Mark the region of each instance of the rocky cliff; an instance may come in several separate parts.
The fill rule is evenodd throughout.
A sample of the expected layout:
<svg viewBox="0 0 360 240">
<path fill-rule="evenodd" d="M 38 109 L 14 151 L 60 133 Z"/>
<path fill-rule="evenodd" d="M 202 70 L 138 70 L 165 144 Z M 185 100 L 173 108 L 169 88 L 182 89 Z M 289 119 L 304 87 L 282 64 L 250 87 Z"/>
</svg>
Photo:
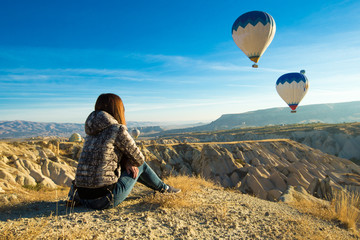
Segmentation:
<svg viewBox="0 0 360 240">
<path fill-rule="evenodd" d="M 292 140 L 320 150 L 326 153 L 351 160 L 356 163 L 360 164 L 360 122 L 355 123 L 333 124 L 317 124 L 272 126 L 257 128 L 247 128 L 213 132 L 211 133 L 206 132 L 182 134 L 178 135 L 169 135 L 157 140 L 157 142 L 161 143 L 188 142 L 220 142 L 241 141 L 252 140 L 275 139 L 284 138 Z"/>
<path fill-rule="evenodd" d="M 349 160 L 330 155 L 288 139 L 278 139 L 276 140 L 226 142 L 202 143 L 170 144 L 163 145 L 159 144 L 143 146 L 143 151 L 149 160 L 150 164 L 159 175 L 174 174 L 198 174 L 206 178 L 214 180 L 223 186 L 237 189 L 245 193 L 252 194 L 263 199 L 276 200 L 291 186 L 300 187 L 313 192 L 314 183 L 328 178 L 332 186 L 337 188 L 344 187 L 358 189 L 360 177 L 360 167 Z"/>
<path fill-rule="evenodd" d="M 235 188 L 245 193 L 251 194 L 263 199 L 276 200 L 291 186 L 301 187 L 310 191 L 314 192 L 314 183 L 327 179 L 332 187 L 345 187 L 358 190 L 360 180 L 360 167 L 349 160 L 330 155 L 288 139 L 224 142 L 159 144 L 155 143 L 140 146 L 148 161 L 157 174 L 163 177 L 171 174 L 200 175 L 206 178 L 211 179 L 225 187 Z M 14 143 L 0 142 L 0 191 L 6 191 L 14 187 L 42 184 L 48 187 L 69 186 L 74 176 L 78 157 L 81 150 L 81 143 L 60 142 L 55 140 L 45 141 L 13 142 Z"/>
<path fill-rule="evenodd" d="M 14 188 L 35 186 L 40 184 L 49 188 L 54 188 L 60 186 L 70 186 L 71 182 L 74 178 L 74 174 L 76 169 L 78 156 L 82 147 L 80 143 L 61 142 L 57 140 L 51 140 L 49 141 L 8 142 L 0 142 L 0 192 L 4 192 L 6 190 L 10 190 Z"/>
</svg>

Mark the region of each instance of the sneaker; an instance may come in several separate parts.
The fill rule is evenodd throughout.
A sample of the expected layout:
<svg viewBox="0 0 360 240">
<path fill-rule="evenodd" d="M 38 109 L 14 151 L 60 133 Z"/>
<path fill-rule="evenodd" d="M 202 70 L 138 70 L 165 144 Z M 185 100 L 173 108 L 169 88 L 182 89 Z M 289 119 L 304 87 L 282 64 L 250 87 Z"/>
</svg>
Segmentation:
<svg viewBox="0 0 360 240">
<path fill-rule="evenodd" d="M 176 194 L 181 192 L 181 189 L 177 189 L 171 186 L 167 185 L 167 188 L 162 192 L 165 193 L 172 193 Z"/>
</svg>

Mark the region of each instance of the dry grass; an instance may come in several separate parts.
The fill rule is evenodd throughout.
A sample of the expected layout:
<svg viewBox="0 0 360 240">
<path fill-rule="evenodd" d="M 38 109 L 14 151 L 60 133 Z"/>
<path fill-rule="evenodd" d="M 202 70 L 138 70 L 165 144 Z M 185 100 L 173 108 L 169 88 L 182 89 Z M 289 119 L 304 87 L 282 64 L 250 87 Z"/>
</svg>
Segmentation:
<svg viewBox="0 0 360 240">
<path fill-rule="evenodd" d="M 333 213 L 335 218 L 344 224 L 347 228 L 352 230 L 357 233 L 357 226 L 360 215 L 359 213 L 360 199 L 360 195 L 357 193 L 349 193 L 342 191 L 336 193 L 334 199 L 333 199 L 331 204 Z"/>
<path fill-rule="evenodd" d="M 327 231 L 321 227 L 319 228 L 314 227 L 314 223 L 308 219 L 306 218 L 290 218 L 286 220 L 289 227 L 287 228 L 282 229 L 286 234 L 283 235 L 288 236 L 292 236 L 292 238 L 279 238 L 282 239 L 289 239 L 306 240 L 304 239 L 313 240 L 338 240 L 342 238 L 340 237 L 332 234 Z M 288 217 L 284 217 L 285 220 Z"/>
<path fill-rule="evenodd" d="M 206 212 L 206 216 L 202 216 L 208 221 L 211 221 L 218 225 L 225 224 L 233 224 L 227 221 L 229 212 L 228 202 L 224 201 L 218 201 L 214 202 L 208 199 L 208 195 L 201 193 L 208 188 L 213 189 L 224 189 L 213 182 L 200 177 L 177 176 L 175 177 L 171 176 L 164 180 L 164 182 L 181 190 L 181 192 L 177 194 L 166 194 L 158 193 L 148 196 L 143 199 L 143 203 L 163 209 L 177 211 L 181 210 L 181 211 L 190 213 L 201 212 L 201 213 Z"/>
<path fill-rule="evenodd" d="M 198 206 L 203 203 L 196 198 L 195 194 L 200 191 L 204 188 L 220 188 L 216 184 L 203 178 L 199 177 L 177 176 L 175 177 L 171 176 L 164 180 L 167 184 L 177 188 L 181 189 L 181 192 L 177 194 L 165 194 L 157 193 L 151 196 L 145 197 L 143 201 L 146 203 L 164 208 L 189 208 Z"/>
<path fill-rule="evenodd" d="M 23 218 L 1 224 L 0 222 L 0 239 L 16 240 L 29 239 L 42 239 L 49 238 L 45 236 L 51 236 L 50 239 L 91 239 L 95 236 L 96 238 L 96 232 L 92 230 L 85 224 L 71 224 L 67 221 L 57 217 L 57 208 L 55 213 L 47 217 Z M 50 189 L 43 187 L 40 188 L 36 187 L 23 187 L 23 188 L 7 191 L 7 195 L 15 195 L 19 197 L 9 203 L 0 202 L 0 212 L 4 212 L 9 210 L 9 208 L 25 205 L 33 202 L 46 201 L 55 201 L 66 198 L 69 188 L 67 187 L 63 187 L 56 189 Z M 70 214 L 67 218 L 71 218 Z M 71 209 L 69 209 L 70 213 Z"/>
<path fill-rule="evenodd" d="M 8 190 L 6 193 L 7 196 L 17 196 L 10 201 L 11 202 L 0 201 L 0 209 L 2 208 L 6 208 L 10 206 L 15 206 L 20 204 L 31 203 L 29 202 L 56 200 L 62 199 L 66 196 L 67 196 L 69 189 L 68 187 L 60 187 L 55 189 L 51 189 L 43 187 L 40 188 L 36 187 L 28 187 L 26 186 L 18 189 Z"/>
<path fill-rule="evenodd" d="M 359 211 L 360 196 L 356 193 L 352 193 L 340 191 L 335 194 L 333 199 L 328 205 L 313 201 L 305 199 L 298 199 L 294 202 L 290 204 L 296 208 L 300 211 L 304 213 L 312 215 L 328 221 L 338 221 L 347 229 L 351 229 L 356 235 L 360 235 L 357 228 L 358 221 L 360 216 Z"/>
<path fill-rule="evenodd" d="M 50 239 L 97 239 L 97 231 L 86 225 L 86 222 L 79 224 L 78 219 L 74 219 L 73 223 L 66 221 L 62 218 L 58 218 L 56 214 L 48 217 L 29 219 L 20 219 L 7 224 L 0 225 L 0 239 L 8 239 L 12 240 L 23 239 L 41 239 L 51 235 Z M 179 194 L 161 194 L 161 193 L 146 197 L 140 200 L 144 203 L 154 205 L 163 208 L 186 208 L 192 210 L 196 206 L 203 204 L 196 195 L 206 188 L 219 188 L 215 184 L 200 177 L 177 176 L 165 179 L 166 183 L 182 190 Z M 28 193 L 26 198 L 22 199 L 22 203 L 34 201 L 64 198 L 64 194 L 56 197 L 55 190 L 41 188 L 37 190 L 29 189 L 21 189 Z M 221 221 L 226 218 L 227 210 L 226 206 L 213 206 L 209 204 L 207 206 L 211 213 L 210 215 L 217 217 Z M 62 191 L 67 194 L 68 187 Z M 129 201 L 133 205 L 133 201 Z M 72 215 L 67 216 L 72 218 Z"/>
<path fill-rule="evenodd" d="M 312 215 L 329 221 L 333 220 L 333 214 L 331 210 L 331 206 L 330 205 L 320 204 L 320 203 L 305 199 L 297 199 L 297 200 L 289 204 L 294 207 L 300 211 L 307 214 L 311 214 Z"/>
<path fill-rule="evenodd" d="M 227 205 L 226 200 L 218 199 L 214 203 L 212 199 L 207 198 L 209 189 L 220 188 L 215 184 L 200 177 L 176 176 L 178 177 L 170 177 L 164 180 L 168 184 L 182 190 L 180 194 L 157 194 L 143 198 L 129 201 L 125 203 L 136 205 L 143 203 L 153 205 L 170 212 L 174 211 L 191 212 L 205 212 L 205 215 L 201 215 L 207 222 L 211 222 L 216 225 L 231 225 L 233 220 L 230 216 L 229 210 L 233 205 Z M 0 224 L 0 239 L 42 239 L 46 238 L 53 239 L 103 239 L 105 229 L 101 233 L 93 224 L 89 224 L 89 219 L 80 215 L 69 215 L 65 218 L 59 217 L 55 215 L 46 217 L 29 219 L 19 219 L 5 224 Z M 348 220 L 351 214 L 345 210 L 347 206 L 350 211 L 353 207 L 349 207 L 344 203 L 348 203 L 351 205 L 358 204 L 359 197 L 349 198 L 343 195 L 343 201 L 340 196 L 336 199 L 344 204 L 336 205 L 332 203 L 327 206 L 316 204 L 310 201 L 300 201 L 296 203 L 309 213 L 317 215 L 324 219 L 331 220 L 335 220 L 335 210 L 343 210 L 336 215 L 340 216 L 342 211 Z M 303 219 L 292 218 L 287 220 L 288 225 L 297 226 L 289 229 L 297 229 L 294 239 L 335 239 L 326 231 L 313 227 L 313 223 Z M 45 189 L 37 191 L 25 189 L 34 192 L 29 195 L 35 195 L 40 192 L 45 191 L 42 195 L 34 198 L 40 199 L 47 196 L 50 199 L 55 197 L 54 191 L 46 193 Z M 278 231 L 281 235 L 286 236 L 286 232 L 291 231 L 285 228 Z M 121 208 L 126 208 L 126 205 L 122 205 Z M 295 234 L 292 231 L 288 236 Z M 351 224 L 347 226 L 352 229 Z M 123 212 L 119 210 L 119 215 Z"/>
<path fill-rule="evenodd" d="M 20 221 L 14 221 L 0 228 L 0 233 L 1 239 L 17 240 L 17 239 L 21 240 L 26 239 L 34 239 L 44 232 L 46 228 L 49 223 L 47 220 L 43 219 L 35 219 L 35 221 L 27 221 L 26 226 L 25 228 L 24 225 L 24 220 Z"/>
<path fill-rule="evenodd" d="M 183 194 L 184 193 L 193 193 L 199 191 L 203 188 L 220 188 L 220 187 L 210 180 L 207 180 L 199 176 L 195 177 L 192 177 L 180 175 L 181 176 L 171 176 L 165 179 L 164 182 L 169 185 L 173 186 L 176 188 L 180 188 Z"/>
</svg>

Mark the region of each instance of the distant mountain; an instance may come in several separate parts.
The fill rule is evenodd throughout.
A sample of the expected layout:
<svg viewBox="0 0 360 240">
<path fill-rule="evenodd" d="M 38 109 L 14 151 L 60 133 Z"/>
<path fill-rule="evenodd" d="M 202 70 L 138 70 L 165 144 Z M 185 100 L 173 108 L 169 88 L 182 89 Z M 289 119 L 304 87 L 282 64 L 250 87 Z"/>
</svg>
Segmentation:
<svg viewBox="0 0 360 240">
<path fill-rule="evenodd" d="M 66 137 L 70 137 L 74 133 L 78 133 L 85 137 L 84 124 L 74 123 L 50 123 L 40 122 L 24 121 L 16 120 L 14 121 L 0 121 L 0 139 L 19 138 L 24 138 L 35 137 L 42 136 L 40 137 L 49 136 Z M 160 132 L 164 130 L 158 126 L 142 126 L 142 124 L 137 122 L 128 122 L 128 128 L 130 129 L 135 128 L 139 129 L 141 133 L 145 135 L 148 133 Z M 144 125 L 151 124 L 149 123 L 142 123 Z"/>
<path fill-rule="evenodd" d="M 146 127 L 150 127 L 162 125 L 158 122 L 146 122 L 130 121 L 126 121 L 127 126 L 129 129 L 133 128 Z"/>
<path fill-rule="evenodd" d="M 237 114 L 225 114 L 216 120 L 208 124 L 201 126 L 182 129 L 175 129 L 162 132 L 161 135 L 164 135 L 170 133 L 195 132 L 202 131 L 211 131 L 222 130 L 254 126 L 280 125 L 285 124 L 308 123 L 316 122 L 329 123 L 356 122 L 360 122 L 360 101 L 354 102 L 337 103 L 325 104 L 320 104 L 301 106 L 297 109 L 297 113 L 290 113 L 290 109 L 286 107 L 282 108 L 275 108 L 253 111 Z"/>
<path fill-rule="evenodd" d="M 75 132 L 80 134 L 83 136 L 85 135 L 84 130 L 84 124 L 70 123 L 50 123 L 40 122 L 24 121 L 16 120 L 14 121 L 0 121 L 0 138 L 22 138 L 42 136 L 49 136 L 68 137 Z"/>
<path fill-rule="evenodd" d="M 149 126 L 155 122 L 127 122 L 128 129 L 137 128 L 142 132 L 141 136 L 162 136 L 167 134 L 189 132 L 212 131 L 222 130 L 246 127 L 289 124 L 318 122 L 327 123 L 360 122 L 360 101 L 354 102 L 309 105 L 299 107 L 296 113 L 290 113 L 290 108 L 275 108 L 260 110 L 237 114 L 225 114 L 216 120 L 208 124 L 193 127 L 183 128 L 178 127 L 178 129 L 164 130 L 170 126 L 161 127 L 153 125 Z M 72 133 L 76 132 L 85 137 L 84 124 L 72 123 L 49 123 L 25 121 L 0 121 L 0 138 L 21 138 L 43 136 L 50 136 L 69 137 Z"/>
</svg>

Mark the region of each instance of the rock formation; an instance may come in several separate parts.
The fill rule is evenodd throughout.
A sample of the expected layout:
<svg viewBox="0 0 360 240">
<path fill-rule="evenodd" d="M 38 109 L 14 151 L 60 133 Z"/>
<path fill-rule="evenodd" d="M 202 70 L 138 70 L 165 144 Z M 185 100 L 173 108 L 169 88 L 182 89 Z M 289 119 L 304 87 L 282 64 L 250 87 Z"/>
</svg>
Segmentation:
<svg viewBox="0 0 360 240">
<path fill-rule="evenodd" d="M 73 159 L 76 159 L 81 149 L 81 145 L 76 143 L 59 142 L 59 141 L 54 140 L 49 141 L 40 141 L 18 142 L 9 143 L 5 142 L 0 142 L 0 186 L 3 190 L 18 186 L 35 186 L 39 184 L 49 188 L 54 188 L 58 186 L 69 186 L 74 178 L 77 162 Z"/>
<path fill-rule="evenodd" d="M 177 143 L 159 144 L 155 141 L 147 142 L 138 142 L 149 164 L 159 176 L 164 177 L 168 175 L 199 175 L 212 180 L 225 187 L 237 189 L 245 193 L 251 194 L 263 199 L 277 201 L 291 187 L 305 189 L 316 197 L 325 198 L 331 195 L 331 188 L 345 188 L 358 191 L 360 184 L 360 167 L 349 160 L 327 154 L 315 149 L 288 139 L 279 139 L 275 140 L 201 143 Z M 52 188 L 59 186 L 70 186 L 75 174 L 77 162 L 81 149 L 82 143 L 59 142 L 55 140 L 47 141 L 13 142 L 14 143 L 0 142 L 0 193 L 8 190 L 14 187 L 40 184 Z"/>
<path fill-rule="evenodd" d="M 356 189 L 360 186 L 359 181 L 360 167 L 349 160 L 330 155 L 291 140 L 277 140 L 249 141 L 240 142 L 171 144 L 165 145 L 157 144 L 143 145 L 143 150 L 150 164 L 160 176 L 171 174 L 193 174 L 200 175 L 208 179 L 212 179 L 223 186 L 238 189 L 242 192 L 252 194 L 262 199 L 277 200 L 291 186 L 296 187 L 300 186 L 311 191 L 315 196 L 324 197 L 324 195 L 319 195 L 320 190 L 313 190 L 323 186 L 319 182 L 328 179 L 328 185 L 339 188 L 344 187 Z M 312 187 L 317 178 L 319 186 Z"/>
<path fill-rule="evenodd" d="M 360 123 L 347 123 L 345 124 L 316 124 L 298 125 L 272 126 L 261 128 L 248 128 L 220 131 L 210 134 L 204 132 L 168 135 L 157 140 L 158 143 L 167 143 L 167 141 L 173 141 L 182 142 L 185 140 L 188 142 L 228 142 L 253 140 L 276 139 L 290 139 L 306 145 L 320 150 L 326 153 L 351 160 L 360 164 Z"/>
</svg>

